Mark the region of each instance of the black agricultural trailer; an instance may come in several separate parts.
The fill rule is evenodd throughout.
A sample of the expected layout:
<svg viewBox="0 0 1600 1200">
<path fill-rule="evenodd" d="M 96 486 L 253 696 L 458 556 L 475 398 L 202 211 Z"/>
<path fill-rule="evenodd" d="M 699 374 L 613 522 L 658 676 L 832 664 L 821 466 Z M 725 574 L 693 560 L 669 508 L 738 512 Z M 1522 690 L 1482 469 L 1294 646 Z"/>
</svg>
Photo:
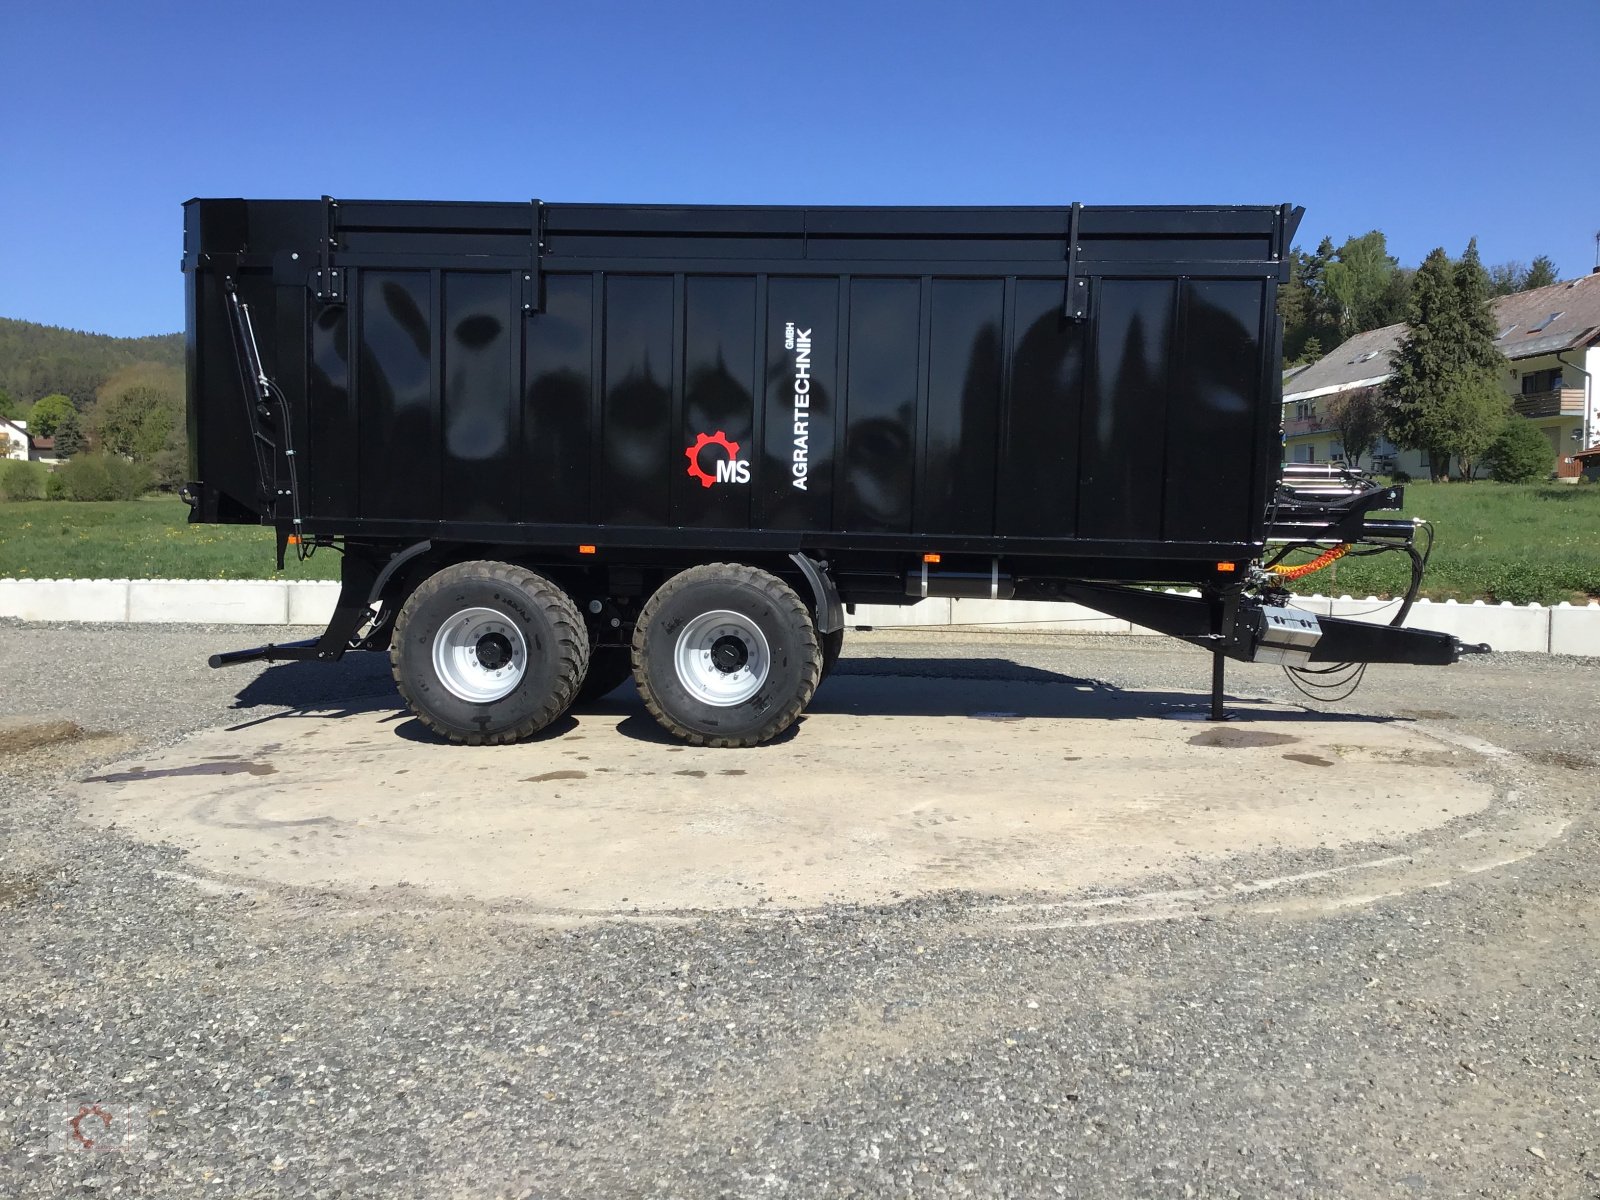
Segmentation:
<svg viewBox="0 0 1600 1200">
<path fill-rule="evenodd" d="M 1221 715 L 1223 659 L 1280 661 L 1314 694 L 1330 695 L 1370 661 L 1451 664 L 1463 649 L 1453 636 L 1399 628 L 1426 565 L 1417 522 L 1372 515 L 1399 507 L 1401 491 L 1344 469 L 1281 467 L 1278 291 L 1301 210 L 1288 207 L 817 208 L 345 201 L 190 200 L 185 217 L 191 521 L 272 524 L 279 555 L 342 551 L 342 587 L 333 619 L 319 639 L 216 655 L 211 663 L 339 658 L 349 650 L 388 650 L 402 696 L 427 726 L 455 742 L 507 742 L 536 732 L 573 704 L 633 677 L 654 717 L 680 739 L 722 747 L 758 744 L 792 725 L 837 657 L 853 606 L 946 597 L 1074 601 L 1200 645 L 1213 653 L 1213 715 Z M 1409 554 L 1413 587 L 1393 627 L 1318 617 L 1289 606 L 1283 578 L 1346 552 Z"/>
</svg>

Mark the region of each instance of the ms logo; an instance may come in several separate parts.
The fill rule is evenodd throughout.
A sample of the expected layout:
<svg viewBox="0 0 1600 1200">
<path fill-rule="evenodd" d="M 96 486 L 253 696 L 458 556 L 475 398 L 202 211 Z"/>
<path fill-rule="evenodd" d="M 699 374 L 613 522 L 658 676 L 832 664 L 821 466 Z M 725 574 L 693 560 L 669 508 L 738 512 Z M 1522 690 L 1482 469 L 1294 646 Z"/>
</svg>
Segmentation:
<svg viewBox="0 0 1600 1200">
<path fill-rule="evenodd" d="M 750 478 L 750 463 L 738 457 L 740 448 L 739 443 L 730 441 L 721 429 L 712 434 L 700 433 L 693 444 L 685 450 L 689 463 L 687 473 L 700 481 L 702 488 L 709 488 L 718 483 L 748 483 Z M 719 447 L 724 453 L 713 458 L 713 471 L 707 472 L 705 462 L 705 452 L 711 447 Z"/>
</svg>

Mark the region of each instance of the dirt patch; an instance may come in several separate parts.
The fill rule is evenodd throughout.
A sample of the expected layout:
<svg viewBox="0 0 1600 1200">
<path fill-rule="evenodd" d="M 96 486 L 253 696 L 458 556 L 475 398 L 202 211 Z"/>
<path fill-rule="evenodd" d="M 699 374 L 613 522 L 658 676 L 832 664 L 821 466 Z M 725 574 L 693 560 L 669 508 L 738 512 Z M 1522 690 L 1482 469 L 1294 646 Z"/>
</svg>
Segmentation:
<svg viewBox="0 0 1600 1200">
<path fill-rule="evenodd" d="M 1225 726 L 1220 726 L 1195 735 L 1188 739 L 1190 745 L 1204 747 L 1236 748 L 1263 747 L 1291 744 L 1302 740 L 1295 736 L 1279 733 Z"/>
<path fill-rule="evenodd" d="M 1568 751 L 1532 749 L 1523 752 L 1523 756 L 1536 763 L 1578 771 L 1588 771 L 1600 766 L 1600 761 L 1593 757 Z"/>
<path fill-rule="evenodd" d="M 1333 765 L 1331 760 L 1309 753 L 1290 752 L 1282 755 L 1283 759 L 1319 767 L 1328 767 Z"/>
<path fill-rule="evenodd" d="M 1406 723 L 1346 722 L 1333 726 L 1291 711 L 1255 710 L 1248 721 L 1202 731 L 1154 716 L 991 722 L 970 720 L 971 711 L 1002 712 L 1016 685 L 963 681 L 960 709 L 946 716 L 811 714 L 801 737 L 742 753 L 641 740 L 613 713 L 582 717 L 594 766 L 577 768 L 560 740 L 461 750 L 384 735 L 386 710 L 311 721 L 297 733 L 312 753 L 268 755 L 269 729 L 211 731 L 143 759 L 97 770 L 135 775 L 119 788 L 80 787 L 86 818 L 188 852 L 186 870 L 302 887 L 365 890 L 408 884 L 439 898 L 515 903 L 524 914 L 667 914 L 752 907 L 799 909 L 843 903 L 886 903 L 949 890 L 997 897 L 1074 895 L 1176 870 L 1203 880 L 1208 864 L 1273 848 L 1327 850 L 1374 839 L 1390 844 L 1480 811 L 1493 800 L 1494 787 L 1459 770 L 1417 769 L 1441 744 Z M 156 774 L 226 752 L 279 767 L 268 779 L 175 778 Z M 1286 788 L 1283 751 L 1306 749 L 1338 766 L 1336 796 L 1313 787 Z M 862 705 L 895 695 L 901 685 L 848 676 L 831 684 L 847 703 L 854 687 Z M 1223 754 L 1198 753 L 1189 740 L 1199 732 L 1202 745 L 1243 746 Z M 1093 753 L 1066 755 L 1062 743 L 1093 747 Z M 1472 767 L 1480 758 L 1458 751 L 1456 767 Z M 1352 754 L 1330 751 L 1335 732 Z M 524 779 L 534 786 L 505 789 L 504 779 Z"/>
<path fill-rule="evenodd" d="M 0 873 L 0 910 L 17 907 L 37 897 L 43 889 L 45 882 L 45 876 L 33 873 Z"/>
<path fill-rule="evenodd" d="M 153 769 L 135 768 L 131 770 L 86 778 L 84 783 L 117 783 L 140 782 L 154 779 L 205 776 L 223 776 L 241 774 L 264 776 L 276 773 L 276 767 L 271 764 L 249 761 L 212 761 L 171 768 Z"/>
<path fill-rule="evenodd" d="M 85 731 L 75 722 L 68 720 L 49 720 L 43 721 L 12 718 L 0 718 L 0 754 L 12 754 L 21 753 L 41 747 L 78 740 L 85 736 Z"/>
</svg>

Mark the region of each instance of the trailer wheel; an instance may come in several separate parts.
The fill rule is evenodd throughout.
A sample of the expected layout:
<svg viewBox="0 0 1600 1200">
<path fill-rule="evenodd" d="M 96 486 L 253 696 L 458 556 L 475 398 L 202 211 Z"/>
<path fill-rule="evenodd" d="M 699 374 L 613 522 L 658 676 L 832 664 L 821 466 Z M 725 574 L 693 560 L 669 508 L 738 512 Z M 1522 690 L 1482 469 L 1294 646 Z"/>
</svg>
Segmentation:
<svg viewBox="0 0 1600 1200">
<path fill-rule="evenodd" d="M 632 677 L 632 658 L 630 648 L 622 646 L 591 647 L 588 669 L 574 701 L 574 707 L 583 707 L 604 697 Z"/>
<path fill-rule="evenodd" d="M 671 578 L 646 602 L 635 629 L 633 648 L 634 677 L 649 711 L 668 732 L 697 746 L 744 747 L 766 742 L 790 727 L 813 697 L 821 672 L 821 646 L 808 608 L 785 582 L 765 571 L 737 564 L 709 564 L 691 568 Z"/>
<path fill-rule="evenodd" d="M 391 665 L 400 693 L 422 724 L 453 742 L 473 745 L 510 743 L 538 732 L 568 709 L 584 677 L 590 649 L 585 625 L 570 597 L 550 581 L 512 564 L 478 561 L 451 566 L 426 579 L 408 598 L 397 619 L 391 646 Z"/>
</svg>

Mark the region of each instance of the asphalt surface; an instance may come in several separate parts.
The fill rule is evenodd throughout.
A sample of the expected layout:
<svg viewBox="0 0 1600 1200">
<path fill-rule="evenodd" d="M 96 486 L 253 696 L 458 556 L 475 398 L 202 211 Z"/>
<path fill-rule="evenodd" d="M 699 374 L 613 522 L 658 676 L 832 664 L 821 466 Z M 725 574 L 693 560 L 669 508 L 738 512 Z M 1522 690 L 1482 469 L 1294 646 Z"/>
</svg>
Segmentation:
<svg viewBox="0 0 1600 1200">
<path fill-rule="evenodd" d="M 79 822 L 68 786 L 104 765 L 203 728 L 259 720 L 293 708 L 368 710 L 394 693 L 381 659 L 209 672 L 204 654 L 260 640 L 256 630 L 0 625 L 0 900 L 0 1194 L 143 1196 L 1600 1196 L 1600 973 L 1596 782 L 1600 775 L 1600 661 L 1505 654 L 1442 670 L 1375 667 L 1345 709 L 1418 722 L 1509 750 L 1493 762 L 1505 818 L 1567 822 L 1540 852 L 1494 868 L 1334 909 L 1213 905 L 1192 915 L 1029 929 L 975 918 L 976 897 L 954 893 L 883 907 L 844 906 L 774 919 L 755 912 L 666 921 L 527 922 L 505 911 L 293 888 L 250 892 L 196 885 L 180 852 Z M 1045 671 L 1120 690 L 1201 696 L 1208 664 L 1199 653 L 1157 639 L 884 634 L 848 638 L 842 672 L 905 678 L 1030 679 Z M 64 1119 L 93 1102 L 148 1122 L 123 1154 L 91 1152 L 62 1138 Z M 1230 678 L 1239 697 L 1292 698 L 1276 669 L 1241 667 Z M 1240 855 L 1236 877 L 1295 873 L 1327 857 Z M 86 736 L 50 742 L 58 722 L 74 722 Z"/>
</svg>

